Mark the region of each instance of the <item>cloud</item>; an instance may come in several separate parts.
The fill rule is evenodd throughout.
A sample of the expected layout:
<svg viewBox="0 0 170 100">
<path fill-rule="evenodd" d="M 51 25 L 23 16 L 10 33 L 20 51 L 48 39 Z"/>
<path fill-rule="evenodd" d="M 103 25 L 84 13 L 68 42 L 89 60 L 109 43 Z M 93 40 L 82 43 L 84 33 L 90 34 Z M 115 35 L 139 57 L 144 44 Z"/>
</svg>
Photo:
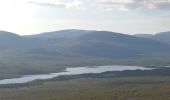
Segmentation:
<svg viewBox="0 0 170 100">
<path fill-rule="evenodd" d="M 32 1 L 28 1 L 28 3 L 40 6 L 52 7 L 56 8 L 60 8 L 73 9 L 83 9 L 85 8 L 81 6 L 84 4 L 80 1 L 76 0 L 77 1 L 63 2 L 56 2 L 58 3 L 52 2 L 40 2 Z"/>
<path fill-rule="evenodd" d="M 41 2 L 29 1 L 28 3 L 40 6 L 54 7 L 61 8 L 65 8 L 65 5 L 63 4 L 57 4 L 45 2 Z"/>
<path fill-rule="evenodd" d="M 80 1 L 72 1 L 74 2 L 66 3 L 66 8 L 77 9 L 83 9 L 85 8 L 81 6 L 84 4 Z"/>
<path fill-rule="evenodd" d="M 170 0 L 95 0 L 95 5 L 106 7 L 108 8 L 106 9 L 111 8 L 119 8 L 121 10 L 128 10 L 133 9 L 148 10 L 169 10 L 170 8 Z"/>
</svg>

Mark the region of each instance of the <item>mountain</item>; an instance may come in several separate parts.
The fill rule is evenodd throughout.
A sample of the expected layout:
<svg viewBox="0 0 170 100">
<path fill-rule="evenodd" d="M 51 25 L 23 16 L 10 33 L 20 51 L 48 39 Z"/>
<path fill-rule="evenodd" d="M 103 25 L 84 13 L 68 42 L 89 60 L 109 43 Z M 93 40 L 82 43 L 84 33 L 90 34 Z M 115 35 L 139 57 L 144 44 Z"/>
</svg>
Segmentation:
<svg viewBox="0 0 170 100">
<path fill-rule="evenodd" d="M 147 39 L 139 38 L 132 36 L 119 33 L 110 32 L 104 31 L 95 31 L 82 36 L 78 38 L 79 42 L 79 45 L 77 45 L 74 47 L 72 48 L 76 49 L 75 51 L 79 52 L 86 55 L 91 55 L 99 57 L 124 58 L 139 57 L 150 54 L 150 52 L 154 53 L 164 52 L 168 52 L 169 48 L 169 46 L 159 42 Z"/>
<path fill-rule="evenodd" d="M 7 32 L 3 31 L 0 32 L 0 74 L 0 80 L 2 75 L 8 78 L 14 76 L 18 77 L 18 75 L 24 74 L 47 73 L 59 71 L 63 70 L 66 67 L 71 66 L 69 67 L 80 66 L 114 64 L 119 64 L 150 65 L 166 64 L 169 63 L 170 53 L 170 46 L 167 44 L 156 40 L 139 37 L 134 36 L 130 35 L 126 35 L 121 33 L 110 32 L 106 31 L 98 31 L 76 30 L 61 30 L 63 31 L 47 32 L 35 35 L 24 36 L 20 36 L 14 33 Z"/>
<path fill-rule="evenodd" d="M 144 55 L 150 55 L 152 51 L 152 53 L 162 53 L 169 52 L 169 46 L 163 43 L 156 41 L 148 39 L 123 34 L 119 33 L 103 31 L 95 31 L 77 30 L 61 30 L 63 31 L 47 32 L 36 35 L 26 36 L 27 37 L 37 39 L 37 40 L 42 39 L 47 43 L 43 44 L 46 48 L 47 49 L 54 52 L 58 52 L 63 55 L 76 56 L 88 56 L 95 57 L 114 58 L 123 58 L 140 57 Z"/>
<path fill-rule="evenodd" d="M 49 38 L 47 39 L 58 38 L 73 38 L 78 37 L 85 34 L 92 32 L 93 31 L 83 30 L 69 29 L 71 30 L 62 30 L 60 31 L 46 32 L 34 35 L 29 35 L 26 37 L 34 38 L 38 38 L 45 39 Z"/>
<path fill-rule="evenodd" d="M 14 33 L 4 31 L 0 31 L 0 42 L 1 44 L 6 42 L 10 43 L 11 42 L 13 42 L 21 39 L 22 37 Z"/>
<path fill-rule="evenodd" d="M 52 32 L 47 32 L 35 35 L 25 36 L 20 36 L 16 34 L 8 32 L 2 31 L 0 33 L 0 47 L 3 48 L 8 49 L 14 53 L 14 49 L 17 54 L 21 52 L 22 49 L 22 55 L 24 59 L 24 55 L 35 57 L 35 56 L 39 58 L 48 56 L 47 57 L 47 58 L 51 57 L 54 59 L 57 57 L 68 57 L 66 56 L 76 57 L 81 56 L 85 57 L 89 57 L 114 58 L 126 58 L 141 57 L 146 55 L 157 54 L 165 53 L 170 52 L 170 46 L 161 42 L 150 39 L 127 35 L 119 33 L 104 31 L 93 31 L 81 30 L 77 30 L 73 29 L 75 30 L 64 30 Z M 161 33 L 154 36 L 153 37 L 157 39 L 163 39 L 159 37 L 167 37 L 168 33 Z"/>
<path fill-rule="evenodd" d="M 34 39 L 29 38 L 17 35 L 17 34 L 11 32 L 1 31 L 0 32 L 0 50 L 4 50 L 3 49 L 7 50 L 11 50 L 16 49 L 14 50 L 19 49 L 27 49 L 31 48 L 35 47 L 34 48 L 39 46 L 39 43 L 42 43 L 39 41 L 37 41 Z"/>
<path fill-rule="evenodd" d="M 152 37 L 152 39 L 157 40 L 164 43 L 170 44 L 170 31 L 166 31 L 168 32 L 164 32 L 158 33 Z"/>
<path fill-rule="evenodd" d="M 166 31 L 168 32 L 161 32 L 154 35 L 146 34 L 135 34 L 135 36 L 140 37 L 146 38 L 154 40 L 159 41 L 163 43 L 170 44 L 170 31 Z"/>
<path fill-rule="evenodd" d="M 1 49 L 4 48 L 16 47 L 18 44 L 22 43 L 22 37 L 14 33 L 4 31 L 0 31 L 0 47 Z"/>
<path fill-rule="evenodd" d="M 14 33 L 5 31 L 0 31 L 0 38 L 2 39 L 6 39 L 11 38 L 9 39 L 15 38 L 19 38 L 20 36 Z"/>
</svg>

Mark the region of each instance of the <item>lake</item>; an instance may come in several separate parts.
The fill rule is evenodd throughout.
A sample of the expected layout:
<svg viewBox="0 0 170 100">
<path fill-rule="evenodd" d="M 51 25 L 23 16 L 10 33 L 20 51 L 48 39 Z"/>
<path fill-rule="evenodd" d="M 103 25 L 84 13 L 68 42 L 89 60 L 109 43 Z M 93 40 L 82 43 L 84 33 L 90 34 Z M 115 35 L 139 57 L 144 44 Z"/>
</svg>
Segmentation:
<svg viewBox="0 0 170 100">
<path fill-rule="evenodd" d="M 9 84 L 19 84 L 29 82 L 40 79 L 42 80 L 49 79 L 62 75 L 76 75 L 81 74 L 96 73 L 100 73 L 110 71 L 116 71 L 131 70 L 138 70 L 136 69 L 143 70 L 151 70 L 154 68 L 149 68 L 137 66 L 132 66 L 116 65 L 107 65 L 103 66 L 90 66 L 82 67 L 66 68 L 67 69 L 63 72 L 53 73 L 46 74 L 34 75 L 24 75 L 18 78 L 5 79 L 1 80 L 0 81 L 0 85 Z"/>
</svg>

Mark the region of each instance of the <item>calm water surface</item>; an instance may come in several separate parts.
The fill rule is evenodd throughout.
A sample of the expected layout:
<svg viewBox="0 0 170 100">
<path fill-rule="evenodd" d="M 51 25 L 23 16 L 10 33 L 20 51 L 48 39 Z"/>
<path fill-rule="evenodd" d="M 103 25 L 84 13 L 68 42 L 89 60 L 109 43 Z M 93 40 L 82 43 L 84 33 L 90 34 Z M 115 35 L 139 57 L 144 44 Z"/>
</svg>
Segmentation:
<svg viewBox="0 0 170 100">
<path fill-rule="evenodd" d="M 80 74 L 95 73 L 100 73 L 108 71 L 116 71 L 131 70 L 138 70 L 136 69 L 145 70 L 151 70 L 154 68 L 149 68 L 137 66 L 131 66 L 115 65 L 107 65 L 103 66 L 93 66 L 89 67 L 91 66 L 83 67 L 67 68 L 66 68 L 65 72 L 51 73 L 47 74 L 33 75 L 23 75 L 23 76 L 19 78 L 15 78 L 7 79 L 0 80 L 0 85 L 5 84 L 15 84 L 24 83 L 40 79 L 49 79 L 62 75 L 75 75 Z"/>
</svg>

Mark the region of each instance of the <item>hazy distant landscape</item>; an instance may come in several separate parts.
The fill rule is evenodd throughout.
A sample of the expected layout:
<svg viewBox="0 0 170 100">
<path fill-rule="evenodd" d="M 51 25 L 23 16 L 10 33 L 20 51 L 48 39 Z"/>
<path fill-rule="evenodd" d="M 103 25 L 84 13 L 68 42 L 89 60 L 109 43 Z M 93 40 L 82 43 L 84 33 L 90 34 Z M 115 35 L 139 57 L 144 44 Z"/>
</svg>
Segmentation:
<svg viewBox="0 0 170 100">
<path fill-rule="evenodd" d="M 0 100 L 170 100 L 170 0 L 0 0 Z"/>
<path fill-rule="evenodd" d="M 104 31 L 95 31 L 70 29 L 72 30 L 65 30 L 41 33 L 34 35 L 29 35 L 21 36 L 15 33 L 0 31 L 0 51 L 1 49 L 0 58 L 0 77 L 2 84 L 0 86 L 0 99 L 5 100 L 18 100 L 18 96 L 22 100 L 32 100 L 36 98 L 36 100 L 50 100 L 54 99 L 67 100 L 110 100 L 114 99 L 119 100 L 129 99 L 140 100 L 152 100 L 154 95 L 154 100 L 168 100 L 169 98 L 170 86 L 169 88 L 170 80 L 169 81 L 170 73 L 170 63 L 170 43 L 169 45 L 170 32 L 162 32 L 152 36 L 145 34 L 125 35 L 127 34 Z M 100 66 L 103 65 L 124 65 L 124 67 L 131 66 L 142 66 L 148 68 L 153 68 L 153 70 L 132 70 L 116 71 L 108 70 L 107 72 L 97 73 L 89 73 L 77 75 L 63 75 L 49 79 L 42 75 L 64 71 L 67 68 L 75 67 L 96 66 Z M 45 80 L 34 80 L 33 81 L 20 84 L 5 84 L 2 82 L 10 83 L 10 80 L 2 81 L 4 79 L 12 79 L 11 83 L 15 82 L 15 78 L 25 75 L 38 75 L 41 74 L 38 79 L 47 79 Z M 31 93 L 40 92 L 35 95 Z M 157 87 L 157 92 L 153 90 Z M 23 77 L 23 82 L 26 81 Z M 15 89 L 19 88 L 19 90 Z"/>
<path fill-rule="evenodd" d="M 20 36 L 14 33 L 7 32 L 3 31 L 0 32 L 0 47 L 1 51 L 0 56 L 1 68 L 0 75 L 1 79 L 6 78 L 17 77 L 21 75 L 53 73 L 64 70 L 67 67 L 91 66 L 100 65 L 131 65 L 148 66 L 161 67 L 170 65 L 170 46 L 168 42 L 166 43 L 163 41 L 166 39 L 159 40 L 155 39 L 151 39 L 118 33 L 111 32 L 105 31 L 98 31 L 76 30 L 63 30 L 61 31 L 50 32 L 33 35 Z M 168 35 L 164 38 L 168 38 L 169 32 L 159 33 L 161 39 L 164 35 Z"/>
</svg>

